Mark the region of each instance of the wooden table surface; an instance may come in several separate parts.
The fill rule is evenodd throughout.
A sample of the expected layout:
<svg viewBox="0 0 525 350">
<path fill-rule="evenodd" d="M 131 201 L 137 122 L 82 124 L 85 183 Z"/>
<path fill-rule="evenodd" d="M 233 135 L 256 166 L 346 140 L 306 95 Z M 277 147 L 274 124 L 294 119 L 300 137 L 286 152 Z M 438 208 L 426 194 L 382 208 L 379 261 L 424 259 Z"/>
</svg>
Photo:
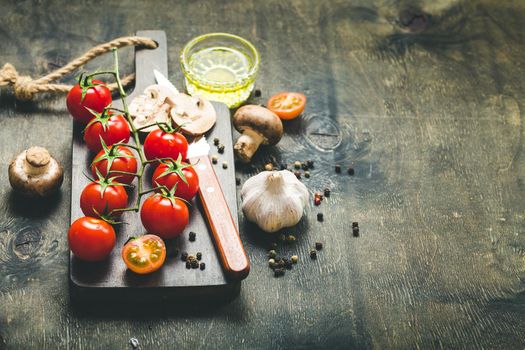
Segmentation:
<svg viewBox="0 0 525 350">
<path fill-rule="evenodd" d="M 303 180 L 311 192 L 332 187 L 332 196 L 319 207 L 310 207 L 300 225 L 284 232 L 297 234 L 298 241 L 280 250 L 284 254 L 298 253 L 301 263 L 276 280 L 267 266 L 267 250 L 271 239 L 240 218 L 242 237 L 252 262 L 252 270 L 237 299 L 228 305 L 216 306 L 86 309 L 71 304 L 68 295 L 66 231 L 69 223 L 72 124 L 61 96 L 23 103 L 15 101 L 9 89 L 0 89 L 0 348 L 86 348 L 131 349 L 130 339 L 135 338 L 142 349 L 170 348 L 297 349 L 316 348 L 523 348 L 525 341 L 525 161 L 523 129 L 525 54 L 525 4 L 521 0 L 331 1 L 180 1 L 176 3 L 123 1 L 75 2 L 2 1 L 0 16 L 0 65 L 11 61 L 22 74 L 36 77 L 60 66 L 96 44 L 143 29 L 164 29 L 168 36 L 170 77 L 180 86 L 182 82 L 177 58 L 184 43 L 198 34 L 219 31 L 234 32 L 252 41 L 261 52 L 262 64 L 257 84 L 264 97 L 253 101 L 262 104 L 269 95 L 282 90 L 304 91 L 310 99 L 304 117 L 285 125 L 286 135 L 277 147 L 261 150 L 252 166 L 236 169 L 244 180 L 270 161 L 315 160 L 311 178 Z M 12 194 L 7 179 L 7 166 L 12 155 L 36 143 L 46 147 L 65 165 L 66 175 L 61 194 L 47 202 L 25 201 Z M 133 71 L 131 48 L 121 52 L 124 74 Z M 316 261 L 310 261 L 307 250 L 318 240 L 325 244 Z M 354 176 L 333 173 L 335 163 L 356 168 Z M 88 70 L 111 66 L 109 56 L 88 64 Z M 350 222 L 360 221 L 361 236 L 353 238 Z M 316 222 L 315 214 L 322 210 L 325 223 Z M 321 136 L 314 133 L 324 132 L 335 136 Z"/>
</svg>

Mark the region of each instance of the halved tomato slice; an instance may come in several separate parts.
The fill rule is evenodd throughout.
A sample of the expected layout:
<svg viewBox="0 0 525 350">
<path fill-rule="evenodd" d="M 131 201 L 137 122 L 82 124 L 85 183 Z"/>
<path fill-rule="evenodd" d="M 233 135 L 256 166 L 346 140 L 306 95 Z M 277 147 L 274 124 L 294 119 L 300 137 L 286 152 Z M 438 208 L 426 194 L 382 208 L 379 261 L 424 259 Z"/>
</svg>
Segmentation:
<svg viewBox="0 0 525 350">
<path fill-rule="evenodd" d="M 162 239 L 155 235 L 148 234 L 132 240 L 125 244 L 122 250 L 122 257 L 127 267 L 134 272 L 140 274 L 149 274 L 159 269 L 164 263 L 166 256 L 166 248 Z"/>
<path fill-rule="evenodd" d="M 283 92 L 273 96 L 268 100 L 267 107 L 278 116 L 282 119 L 285 120 L 293 119 L 300 115 L 304 109 L 306 104 L 306 97 L 303 93 L 289 92 Z"/>
</svg>

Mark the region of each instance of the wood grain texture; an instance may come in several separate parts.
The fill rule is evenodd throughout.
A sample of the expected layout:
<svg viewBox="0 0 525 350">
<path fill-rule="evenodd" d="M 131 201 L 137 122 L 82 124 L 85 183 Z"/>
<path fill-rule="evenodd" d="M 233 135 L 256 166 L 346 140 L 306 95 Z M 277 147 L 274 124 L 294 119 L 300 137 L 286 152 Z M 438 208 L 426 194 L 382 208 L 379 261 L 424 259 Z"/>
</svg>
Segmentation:
<svg viewBox="0 0 525 350">
<path fill-rule="evenodd" d="M 270 94 L 288 89 L 306 92 L 309 102 L 303 118 L 285 124 L 285 138 L 275 147 L 260 149 L 252 166 L 235 168 L 243 180 L 259 171 L 265 162 L 313 159 L 316 165 L 305 183 L 312 192 L 329 186 L 333 195 L 319 207 L 312 207 L 298 226 L 285 232 L 297 235 L 296 243 L 279 248 L 281 254 L 299 253 L 300 263 L 283 278 L 274 279 L 267 265 L 267 247 L 274 240 L 240 218 L 240 231 L 253 267 L 238 298 L 228 306 L 187 310 L 115 310 L 100 312 L 73 309 L 68 299 L 66 234 L 69 216 L 71 169 L 67 169 L 62 194 L 48 203 L 24 202 L 11 193 L 7 181 L 7 163 L 15 153 L 35 143 L 45 146 L 66 165 L 70 159 L 71 125 L 62 98 L 30 103 L 15 102 L 10 93 L 0 89 L 0 153 L 4 170 L 0 175 L 0 348 L 130 348 L 129 339 L 135 337 L 143 349 L 168 348 L 302 349 L 307 348 L 522 348 L 525 341 L 525 198 L 522 112 L 524 108 L 525 34 L 523 23 L 525 7 L 522 1 L 397 0 L 271 1 L 180 1 L 175 4 L 124 0 L 94 3 L 57 1 L 43 3 L 35 1 L 3 2 L 0 17 L 1 62 L 14 62 L 19 72 L 38 76 L 98 43 L 145 28 L 164 29 L 168 35 L 170 79 L 181 84 L 178 56 L 184 43 L 196 35 L 216 31 L 232 32 L 251 40 L 261 52 L 262 65 L 257 84 L 263 95 L 255 103 L 263 103 Z M 331 170 L 335 163 L 355 167 L 355 176 L 337 175 Z M 123 75 L 132 72 L 132 50 L 122 50 Z M 325 244 L 316 261 L 308 259 L 308 250 L 318 240 Z M 89 64 L 88 69 L 111 66 L 111 56 Z M 361 237 L 352 238 L 348 222 L 360 222 Z M 322 224 L 314 219 L 319 210 L 326 216 Z M 320 130 L 336 136 L 313 135 Z"/>
</svg>

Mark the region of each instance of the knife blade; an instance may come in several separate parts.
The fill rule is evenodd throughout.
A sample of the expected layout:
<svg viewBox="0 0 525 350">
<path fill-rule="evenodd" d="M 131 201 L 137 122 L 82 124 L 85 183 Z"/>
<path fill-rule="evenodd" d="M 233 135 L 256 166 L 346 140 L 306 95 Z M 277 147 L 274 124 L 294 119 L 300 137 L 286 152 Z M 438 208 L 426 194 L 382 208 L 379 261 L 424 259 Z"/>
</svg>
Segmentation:
<svg viewBox="0 0 525 350">
<path fill-rule="evenodd" d="M 210 150 L 210 146 L 205 137 L 201 136 L 190 144 L 187 156 L 198 176 L 199 180 L 199 197 L 207 220 L 212 232 L 218 252 L 219 258 L 224 269 L 228 276 L 234 279 L 243 279 L 248 275 L 250 268 L 250 264 L 239 234 L 213 166 L 208 155 Z M 158 84 L 163 86 L 175 88 L 171 82 L 159 72 L 154 70 L 154 73 Z"/>
<path fill-rule="evenodd" d="M 164 86 L 168 88 L 172 93 L 177 94 L 179 93 L 178 89 L 165 77 L 162 73 L 155 69 L 154 68 L 153 72 L 156 80 L 158 84 Z"/>
</svg>

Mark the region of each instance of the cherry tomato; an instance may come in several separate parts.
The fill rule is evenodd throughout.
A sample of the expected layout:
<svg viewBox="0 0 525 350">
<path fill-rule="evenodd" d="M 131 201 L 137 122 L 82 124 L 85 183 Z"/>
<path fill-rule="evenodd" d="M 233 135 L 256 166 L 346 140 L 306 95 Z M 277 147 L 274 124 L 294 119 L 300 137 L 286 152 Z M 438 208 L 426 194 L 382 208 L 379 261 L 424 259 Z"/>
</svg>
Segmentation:
<svg viewBox="0 0 525 350">
<path fill-rule="evenodd" d="M 93 110 L 98 113 L 103 112 L 104 108 L 108 106 L 112 101 L 111 93 L 104 82 L 94 79 L 81 77 L 78 84 L 74 85 L 68 93 L 66 100 L 67 108 L 74 119 L 85 124 L 87 124 L 93 117 L 93 115 L 86 107 Z"/>
<path fill-rule="evenodd" d="M 168 158 L 177 159 L 180 155 L 182 159 L 186 159 L 188 147 L 188 143 L 185 137 L 181 133 L 175 132 L 169 133 L 160 129 L 156 129 L 148 134 L 143 144 L 145 156 L 149 161 L 158 158 Z"/>
<path fill-rule="evenodd" d="M 130 128 L 125 118 L 121 115 L 116 115 L 109 112 L 103 111 L 100 116 L 92 118 L 92 119 L 84 130 L 84 139 L 89 149 L 93 152 L 98 152 L 104 147 L 102 147 L 100 138 L 102 138 L 107 146 L 110 146 L 119 142 L 128 142 L 130 137 Z"/>
<path fill-rule="evenodd" d="M 187 205 L 180 199 L 173 197 L 169 197 L 165 195 L 157 193 L 147 198 L 144 202 L 141 208 L 141 221 L 147 232 L 157 235 L 165 239 L 173 238 L 180 235 L 189 222 L 189 211 Z"/>
<path fill-rule="evenodd" d="M 97 169 L 103 177 L 106 177 L 109 170 L 110 176 L 115 177 L 115 181 L 125 184 L 131 184 L 135 177 L 132 175 L 124 174 L 120 175 L 111 173 L 114 171 L 122 171 L 132 173 L 137 173 L 137 161 L 130 148 L 123 146 L 117 146 L 115 147 L 111 147 L 106 150 L 101 150 L 95 157 L 91 166 L 91 170 L 93 178 L 98 178 L 97 173 Z"/>
<path fill-rule="evenodd" d="M 189 201 L 195 196 L 199 189 L 199 181 L 198 176 L 192 166 L 186 163 L 178 162 L 162 162 L 155 170 L 152 177 L 152 182 L 153 186 L 164 186 L 171 190 L 176 184 L 175 196 L 180 197 L 188 201 Z"/>
<path fill-rule="evenodd" d="M 148 234 L 132 240 L 125 244 L 122 250 L 122 257 L 127 267 L 134 272 L 140 274 L 146 274 L 151 273 L 159 269 L 164 263 L 166 256 L 166 248 L 162 239 L 156 235 Z"/>
<path fill-rule="evenodd" d="M 268 100 L 267 105 L 268 108 L 283 120 L 293 119 L 300 115 L 304 109 L 306 104 L 306 97 L 304 94 L 292 92 L 283 92 L 273 96 Z"/>
<path fill-rule="evenodd" d="M 103 180 L 92 182 L 85 187 L 81 194 L 80 201 L 80 206 L 83 213 L 87 216 L 97 217 L 100 215 L 108 215 L 115 209 L 121 209 L 126 208 L 127 204 L 128 196 L 123 186 L 110 183 Z M 115 212 L 110 216 L 118 217 L 123 213 L 121 212 Z"/>
<path fill-rule="evenodd" d="M 106 222 L 100 219 L 91 217 L 81 217 L 71 224 L 68 234 L 68 240 L 70 249 L 77 258 L 87 261 L 99 261 L 103 260 L 111 253 L 116 241 L 116 235 L 112 226 Z"/>
</svg>

